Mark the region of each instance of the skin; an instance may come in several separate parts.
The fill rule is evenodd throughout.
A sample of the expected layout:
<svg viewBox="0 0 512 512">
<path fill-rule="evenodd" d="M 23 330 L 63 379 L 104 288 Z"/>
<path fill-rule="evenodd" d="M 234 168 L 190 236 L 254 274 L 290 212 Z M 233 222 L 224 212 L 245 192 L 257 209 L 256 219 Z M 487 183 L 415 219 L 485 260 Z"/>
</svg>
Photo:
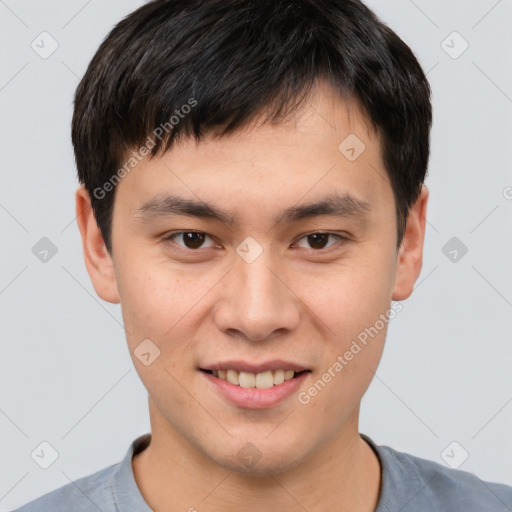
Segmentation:
<svg viewBox="0 0 512 512">
<path fill-rule="evenodd" d="M 278 125 L 256 124 L 220 138 L 210 134 L 199 144 L 186 138 L 161 157 L 143 161 L 118 184 L 113 213 L 113 255 L 107 253 L 84 187 L 76 191 L 76 204 L 86 266 L 97 294 L 106 301 L 121 304 L 130 352 L 135 367 L 148 392 L 152 439 L 150 446 L 132 459 L 135 479 L 146 501 L 156 512 L 192 510 L 207 511 L 244 510 L 373 511 L 377 504 L 381 478 L 380 462 L 358 432 L 359 406 L 379 363 L 384 345 L 387 325 L 307 404 L 299 403 L 296 393 L 274 407 L 257 410 L 237 407 L 226 401 L 197 368 L 219 360 L 238 359 L 257 363 L 274 358 L 297 362 L 312 370 L 299 391 L 307 390 L 349 347 L 356 337 L 390 309 L 392 300 L 401 301 L 409 297 L 421 269 L 428 193 L 425 186 L 410 212 L 402 245 L 397 249 L 394 197 L 382 160 L 379 135 L 372 130 L 356 104 L 344 101 L 326 84 L 318 83 L 307 102 L 291 119 Z M 160 193 L 171 193 L 192 199 L 200 199 L 237 214 L 239 223 L 230 228 L 219 221 L 180 216 L 141 222 L 134 213 L 145 202 Z M 287 207 L 320 199 L 334 191 L 347 192 L 372 206 L 364 219 L 321 216 L 288 224 L 274 224 L 273 217 Z M 352 163 L 337 148 L 351 132 L 365 143 L 366 150 Z M 263 253 L 250 265 L 236 253 L 237 246 L 249 235 L 262 246 Z M 147 337 L 160 348 L 160 356 L 147 367 L 134 355 L 135 348 Z M 189 230 L 207 233 L 200 249 L 188 248 L 182 236 L 164 242 L 161 236 Z M 262 455 L 250 468 L 236 453 L 250 441 Z M 348 241 L 328 237 L 319 249 L 306 236 L 316 231 L 345 235 Z"/>
</svg>

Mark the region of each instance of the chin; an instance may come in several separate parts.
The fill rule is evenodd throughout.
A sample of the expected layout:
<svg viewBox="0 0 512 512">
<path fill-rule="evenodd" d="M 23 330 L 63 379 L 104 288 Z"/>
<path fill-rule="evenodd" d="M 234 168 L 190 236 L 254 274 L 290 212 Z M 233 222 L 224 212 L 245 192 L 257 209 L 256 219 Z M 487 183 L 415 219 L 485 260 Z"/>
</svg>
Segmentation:
<svg viewBox="0 0 512 512">
<path fill-rule="evenodd" d="M 299 452 L 294 443 L 285 443 L 283 439 L 277 438 L 273 440 L 265 439 L 266 434 L 258 441 L 251 441 L 233 442 L 235 449 L 232 453 L 228 454 L 224 453 L 209 453 L 210 458 L 217 464 L 233 472 L 243 475 L 254 477 L 272 477 L 288 471 L 297 466 L 304 457 L 305 454 Z M 304 445 L 299 444 L 301 452 L 304 450 Z"/>
<path fill-rule="evenodd" d="M 276 477 L 294 468 L 298 463 L 298 461 L 290 459 L 290 456 L 277 457 L 274 453 L 270 459 L 263 456 L 258 461 L 253 464 L 249 464 L 239 460 L 237 456 L 230 460 L 225 466 L 226 468 L 243 476 L 259 478 L 265 478 Z"/>
</svg>

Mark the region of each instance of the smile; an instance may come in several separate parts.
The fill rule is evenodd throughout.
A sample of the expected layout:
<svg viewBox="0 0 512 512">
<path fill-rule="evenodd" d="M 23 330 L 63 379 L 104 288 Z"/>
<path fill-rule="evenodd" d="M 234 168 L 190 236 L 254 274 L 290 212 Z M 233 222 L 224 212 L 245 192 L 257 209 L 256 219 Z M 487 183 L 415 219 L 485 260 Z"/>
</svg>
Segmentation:
<svg viewBox="0 0 512 512">
<path fill-rule="evenodd" d="M 252 388 L 265 389 L 282 384 L 284 382 L 292 379 L 298 375 L 307 371 L 297 372 L 290 370 L 278 369 L 273 371 L 269 370 L 257 373 L 242 371 L 238 371 L 234 369 L 204 370 L 201 370 L 212 375 L 233 385 L 245 388 Z"/>
</svg>

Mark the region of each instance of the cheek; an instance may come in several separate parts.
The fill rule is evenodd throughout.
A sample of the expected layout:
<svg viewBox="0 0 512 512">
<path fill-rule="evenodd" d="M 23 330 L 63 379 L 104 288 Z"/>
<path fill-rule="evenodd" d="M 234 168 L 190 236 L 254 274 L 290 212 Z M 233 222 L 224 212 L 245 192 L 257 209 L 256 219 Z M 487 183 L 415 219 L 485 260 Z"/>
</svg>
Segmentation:
<svg viewBox="0 0 512 512">
<path fill-rule="evenodd" d="M 156 343 L 162 344 L 165 338 L 172 337 L 173 331 L 180 321 L 200 298 L 202 286 L 199 282 L 192 283 L 181 277 L 179 273 L 164 265 L 156 263 L 151 265 L 137 265 L 135 260 L 131 260 L 135 262 L 119 276 L 122 284 L 119 288 L 121 297 L 121 306 L 130 346 L 145 338 L 154 339 Z"/>
<path fill-rule="evenodd" d="M 317 323 L 324 329 L 325 336 L 317 341 L 322 357 L 322 364 L 317 373 L 317 379 L 309 393 L 312 402 L 317 402 L 315 407 L 326 407 L 320 412 L 326 416 L 343 414 L 357 404 L 366 390 L 373 377 L 381 358 L 389 322 L 396 314 L 391 304 L 393 265 L 387 260 L 372 258 L 371 264 L 365 265 L 361 260 L 359 266 L 353 265 L 339 269 L 319 286 L 311 287 L 308 306 L 322 321 Z M 344 406 L 328 410 L 330 403 Z M 322 395 L 320 399 L 313 398 Z"/>
<path fill-rule="evenodd" d="M 169 400 L 169 391 L 174 390 L 174 407 L 186 406 L 186 397 L 182 397 L 182 388 L 179 383 L 187 379 L 197 353 L 196 345 L 197 330 L 203 315 L 209 291 L 215 283 L 215 277 L 210 272 L 184 277 L 169 265 L 158 262 L 147 266 L 134 264 L 120 275 L 122 282 L 121 305 L 130 355 L 139 377 L 156 401 L 161 394 Z"/>
<path fill-rule="evenodd" d="M 187 338 L 182 332 L 187 320 L 187 313 L 191 310 L 196 299 L 194 295 L 183 293 L 182 288 L 183 278 L 169 272 L 163 272 L 159 266 L 145 269 L 141 266 L 133 265 L 132 269 L 126 269 L 123 281 L 121 303 L 126 332 L 126 337 L 133 364 L 141 380 L 152 398 L 160 406 L 167 401 L 176 411 L 186 408 L 188 398 L 181 385 L 187 364 L 187 359 L 192 352 L 187 345 Z"/>
<path fill-rule="evenodd" d="M 363 261 L 359 261 L 357 265 L 346 265 L 339 267 L 328 275 L 316 279 L 309 276 L 302 281 L 303 301 L 318 318 L 322 320 L 327 338 L 336 341 L 330 345 L 334 345 L 339 349 L 343 349 L 349 340 L 358 336 L 360 332 L 374 324 L 390 307 L 393 287 L 393 267 L 389 263 L 374 259 L 365 265 Z"/>
<path fill-rule="evenodd" d="M 341 425 L 349 419 L 360 402 L 374 376 L 382 355 L 387 326 L 385 323 L 381 330 L 361 330 L 358 336 L 337 339 L 325 352 L 323 363 L 318 369 L 314 380 L 312 379 L 309 386 L 298 396 L 300 407 L 306 407 L 308 421 L 312 422 L 311 428 L 317 428 L 321 430 L 332 430 L 333 435 Z"/>
</svg>

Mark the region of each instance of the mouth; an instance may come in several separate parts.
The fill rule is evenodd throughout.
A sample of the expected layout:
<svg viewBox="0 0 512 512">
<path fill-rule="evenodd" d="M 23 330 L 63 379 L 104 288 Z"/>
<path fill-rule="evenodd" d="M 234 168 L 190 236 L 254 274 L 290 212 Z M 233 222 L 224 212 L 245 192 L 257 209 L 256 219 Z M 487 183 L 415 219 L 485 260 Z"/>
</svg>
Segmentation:
<svg viewBox="0 0 512 512">
<path fill-rule="evenodd" d="M 238 408 L 258 410 L 271 408 L 283 403 L 305 386 L 310 374 L 312 374 L 312 370 L 283 361 L 274 361 L 256 365 L 243 362 L 226 362 L 218 363 L 209 368 L 197 368 L 205 378 L 212 391 L 225 399 L 230 405 Z"/>
<path fill-rule="evenodd" d="M 199 370 L 221 380 L 228 382 L 229 384 L 243 388 L 249 388 L 266 389 L 281 385 L 285 382 L 295 379 L 306 373 L 311 373 L 311 370 L 305 370 L 297 371 L 290 369 L 285 369 L 267 370 L 262 372 L 256 373 L 245 371 L 238 371 L 232 368 L 224 369 L 218 369 L 214 370 L 199 368 Z"/>
</svg>

